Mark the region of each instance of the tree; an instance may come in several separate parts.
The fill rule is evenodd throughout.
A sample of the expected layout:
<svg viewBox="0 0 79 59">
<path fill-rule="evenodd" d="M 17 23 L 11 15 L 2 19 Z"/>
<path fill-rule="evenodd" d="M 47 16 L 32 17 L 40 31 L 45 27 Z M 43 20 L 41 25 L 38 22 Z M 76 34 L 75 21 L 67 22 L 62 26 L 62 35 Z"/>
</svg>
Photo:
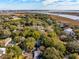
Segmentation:
<svg viewBox="0 0 79 59">
<path fill-rule="evenodd" d="M 22 53 L 22 51 L 20 47 L 15 45 L 15 46 L 12 47 L 13 50 L 12 51 L 14 52 L 16 59 L 19 59 L 19 57 Z"/>
<path fill-rule="evenodd" d="M 10 27 L 10 31 L 11 29 L 12 31 L 17 29 L 17 26 L 13 25 L 8 26 Z"/>
<path fill-rule="evenodd" d="M 17 43 L 19 43 L 21 40 L 21 36 L 15 36 L 13 40 L 14 41 Z"/>
<path fill-rule="evenodd" d="M 75 54 L 70 54 L 68 58 L 71 59 L 77 59 L 78 54 L 74 53 Z"/>
<path fill-rule="evenodd" d="M 40 38 L 41 32 L 36 30 L 32 29 L 29 27 L 28 29 L 27 27 L 23 33 L 23 36 L 28 37 L 34 37 L 36 40 Z"/>
<path fill-rule="evenodd" d="M 36 40 L 40 38 L 41 34 L 39 31 L 34 31 L 32 34 L 32 35 Z"/>
<path fill-rule="evenodd" d="M 32 50 L 35 46 L 36 40 L 32 37 L 28 37 L 24 42 L 24 44 L 27 49 L 27 50 L 32 51 Z"/>
<path fill-rule="evenodd" d="M 73 53 L 79 53 L 79 43 L 75 41 L 71 42 L 68 42 L 66 46 L 68 52 Z"/>
<path fill-rule="evenodd" d="M 42 40 L 41 44 L 42 43 L 45 47 L 52 47 L 53 45 L 52 44 L 52 40 L 46 36 L 45 35 L 41 35 L 40 40 Z"/>
<path fill-rule="evenodd" d="M 25 27 L 23 32 L 23 36 L 26 37 L 30 37 L 33 32 L 33 28 L 32 30 L 31 27 Z"/>
<path fill-rule="evenodd" d="M 9 36 L 11 35 L 11 31 L 6 29 L 6 30 L 3 31 L 3 35 L 10 37 Z"/>
<path fill-rule="evenodd" d="M 14 58 L 19 59 L 20 55 L 22 55 L 22 51 L 20 47 L 15 45 L 12 47 L 7 47 L 7 49 L 6 54 L 7 52 L 6 56 L 8 57 L 5 58 L 12 59 Z"/>
<path fill-rule="evenodd" d="M 13 38 L 17 36 L 19 36 L 23 33 L 20 32 L 22 31 L 16 30 L 12 32 L 12 36 Z"/>
<path fill-rule="evenodd" d="M 47 47 L 54 47 L 63 53 L 65 53 L 66 49 L 66 47 L 65 47 L 63 42 L 59 40 L 59 39 L 55 32 L 50 32 L 49 31 L 48 36 L 42 36 L 41 40 L 42 39 L 43 40 L 43 44 Z"/>
<path fill-rule="evenodd" d="M 44 52 L 43 55 L 43 59 L 63 59 L 60 54 L 58 50 L 57 50 L 53 47 L 50 48 L 49 46 Z"/>
</svg>

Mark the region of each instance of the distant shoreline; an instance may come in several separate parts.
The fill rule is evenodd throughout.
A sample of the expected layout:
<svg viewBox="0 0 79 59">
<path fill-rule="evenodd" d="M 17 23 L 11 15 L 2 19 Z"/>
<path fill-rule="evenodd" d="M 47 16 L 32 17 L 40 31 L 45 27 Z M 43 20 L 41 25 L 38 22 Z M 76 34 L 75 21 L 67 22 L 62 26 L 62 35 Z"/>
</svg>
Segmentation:
<svg viewBox="0 0 79 59">
<path fill-rule="evenodd" d="M 75 15 L 75 16 L 79 16 L 79 13 L 76 13 L 76 12 L 49 12 L 49 10 L 3 10 L 2 11 L 0 10 L 0 15 L 16 15 L 16 14 L 30 14 L 30 13 L 38 13 L 38 14 L 41 14 L 40 12 L 44 12 L 45 13 L 47 12 L 48 13 L 49 12 L 49 13 L 61 13 L 62 14 L 63 13 L 63 14 Z M 55 19 L 56 21 L 58 21 L 58 22 L 62 22 L 62 23 L 68 23 L 73 25 L 78 25 L 79 26 L 79 21 L 76 21 L 68 18 L 70 18 L 60 17 L 60 16 L 56 16 L 56 15 L 49 15 L 52 19 Z M 42 14 L 44 14 L 42 13 Z"/>
</svg>

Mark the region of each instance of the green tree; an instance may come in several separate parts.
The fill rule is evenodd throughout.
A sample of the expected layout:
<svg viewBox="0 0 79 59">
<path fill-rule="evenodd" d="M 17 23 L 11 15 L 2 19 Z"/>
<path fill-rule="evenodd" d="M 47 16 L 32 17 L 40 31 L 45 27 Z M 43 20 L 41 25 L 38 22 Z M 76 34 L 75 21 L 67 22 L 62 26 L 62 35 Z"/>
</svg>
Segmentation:
<svg viewBox="0 0 79 59">
<path fill-rule="evenodd" d="M 19 43 L 21 40 L 21 36 L 15 36 L 13 40 L 14 41 L 17 43 Z"/>
<path fill-rule="evenodd" d="M 66 46 L 67 47 L 67 51 L 73 53 L 79 53 L 79 43 L 75 41 L 71 42 L 68 42 Z"/>
<path fill-rule="evenodd" d="M 20 47 L 15 45 L 15 46 L 12 47 L 13 50 L 12 51 L 14 52 L 16 59 L 19 59 L 19 57 L 22 53 L 22 51 Z"/>
<path fill-rule="evenodd" d="M 46 46 L 50 47 L 54 47 L 63 53 L 65 53 L 66 49 L 66 47 L 65 47 L 63 42 L 59 40 L 59 39 L 55 32 L 50 32 L 49 31 L 48 36 L 42 36 L 43 44 Z"/>
<path fill-rule="evenodd" d="M 8 57 L 5 58 L 12 59 L 14 58 L 19 59 L 19 56 L 22 55 L 22 51 L 20 47 L 15 45 L 12 47 L 7 47 L 7 49 L 6 54 L 7 52 L 6 56 Z"/>
<path fill-rule="evenodd" d="M 10 37 L 9 36 L 11 35 L 11 31 L 6 29 L 6 30 L 3 31 L 3 35 Z"/>
<path fill-rule="evenodd" d="M 34 48 L 36 41 L 33 37 L 28 37 L 24 42 L 24 44 L 27 49 L 27 50 L 32 51 L 33 47 Z"/>
<path fill-rule="evenodd" d="M 71 59 L 77 59 L 78 55 L 79 54 L 73 53 L 75 54 L 70 54 L 68 58 Z"/>
<path fill-rule="evenodd" d="M 53 47 L 49 48 L 51 47 L 48 48 L 44 51 L 43 56 L 44 58 L 42 59 L 63 59 L 60 54 L 58 50 L 57 50 Z"/>
<path fill-rule="evenodd" d="M 36 30 L 32 33 L 32 37 L 36 38 L 34 39 L 39 39 L 41 35 L 40 31 L 36 31 Z"/>
<path fill-rule="evenodd" d="M 24 32 L 23 31 L 23 36 L 28 37 L 34 37 L 36 40 L 40 38 L 41 32 L 30 28 L 26 28 Z"/>
<path fill-rule="evenodd" d="M 13 25 L 10 25 L 10 30 L 12 30 L 12 31 L 17 29 L 17 26 Z"/>
</svg>

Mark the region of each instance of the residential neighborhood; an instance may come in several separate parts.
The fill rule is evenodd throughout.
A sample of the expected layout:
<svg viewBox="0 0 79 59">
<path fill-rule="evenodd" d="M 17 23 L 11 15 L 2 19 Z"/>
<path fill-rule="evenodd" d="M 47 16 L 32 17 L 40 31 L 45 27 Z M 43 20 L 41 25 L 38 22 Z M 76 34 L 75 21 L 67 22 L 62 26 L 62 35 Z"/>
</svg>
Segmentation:
<svg viewBox="0 0 79 59">
<path fill-rule="evenodd" d="M 74 25 L 72 24 L 59 22 L 50 17 L 51 16 L 46 14 L 32 13 L 21 14 L 17 13 L 19 14 L 7 15 L 1 15 L 0 18 L 1 19 L 0 24 L 0 59 L 53 59 L 51 58 L 57 59 L 55 58 L 59 59 L 63 59 L 67 58 L 65 59 L 71 58 L 73 57 L 78 59 L 79 57 L 78 52 L 79 54 L 79 27 L 78 25 Z M 54 57 L 51 57 L 52 56 Z"/>
</svg>

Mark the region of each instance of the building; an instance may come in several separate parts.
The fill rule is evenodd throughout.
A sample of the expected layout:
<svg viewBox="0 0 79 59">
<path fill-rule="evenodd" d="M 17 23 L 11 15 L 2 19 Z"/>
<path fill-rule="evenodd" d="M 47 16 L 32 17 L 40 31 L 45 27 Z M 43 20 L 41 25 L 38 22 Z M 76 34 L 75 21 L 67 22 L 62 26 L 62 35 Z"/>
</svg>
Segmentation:
<svg viewBox="0 0 79 59">
<path fill-rule="evenodd" d="M 0 56 L 4 55 L 5 53 L 6 55 L 6 48 L 0 48 Z"/>
</svg>

